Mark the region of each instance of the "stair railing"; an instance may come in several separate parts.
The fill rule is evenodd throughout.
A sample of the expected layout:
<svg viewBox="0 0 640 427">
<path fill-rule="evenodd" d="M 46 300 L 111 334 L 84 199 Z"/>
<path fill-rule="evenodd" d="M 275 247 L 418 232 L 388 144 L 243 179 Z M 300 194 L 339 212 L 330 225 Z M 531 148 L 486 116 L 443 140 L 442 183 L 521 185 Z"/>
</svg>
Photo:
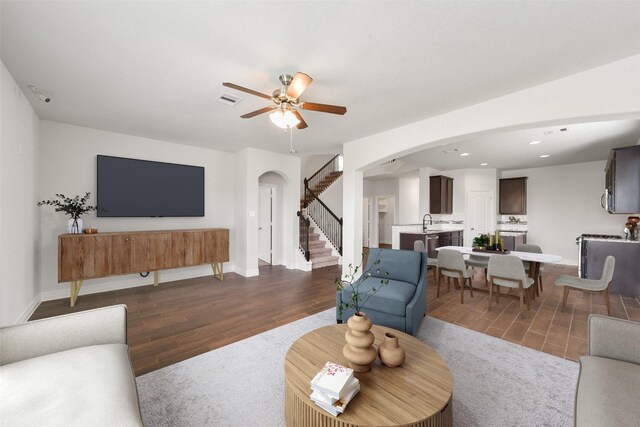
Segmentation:
<svg viewBox="0 0 640 427">
<path fill-rule="evenodd" d="M 335 173 L 342 171 L 342 156 L 338 154 L 330 160 L 309 178 L 304 180 L 305 184 L 305 188 L 308 187 L 314 190 L 316 190 L 324 184 L 328 184 L 334 181 L 340 175 Z M 305 202 L 309 202 L 305 197 Z"/>
<path fill-rule="evenodd" d="M 310 260 L 309 242 L 310 220 L 304 217 L 301 211 L 297 211 L 297 215 L 299 218 L 299 246 L 301 251 L 302 251 L 306 261 Z"/>
<path fill-rule="evenodd" d="M 317 195 L 309 186 L 307 180 L 305 180 L 305 201 L 304 205 L 306 212 L 314 221 L 327 238 L 338 251 L 342 256 L 342 237 L 343 219 L 338 217 Z"/>
</svg>

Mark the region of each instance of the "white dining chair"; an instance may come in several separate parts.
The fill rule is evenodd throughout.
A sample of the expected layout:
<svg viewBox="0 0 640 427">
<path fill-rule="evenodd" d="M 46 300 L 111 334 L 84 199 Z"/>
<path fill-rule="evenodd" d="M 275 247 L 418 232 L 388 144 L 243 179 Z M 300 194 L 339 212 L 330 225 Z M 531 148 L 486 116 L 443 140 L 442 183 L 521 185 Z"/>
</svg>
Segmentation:
<svg viewBox="0 0 640 427">
<path fill-rule="evenodd" d="M 460 289 L 460 295 L 461 303 L 464 304 L 464 289 L 466 284 L 468 283 L 468 288 L 470 292 L 470 296 L 473 297 L 473 288 L 472 286 L 473 270 L 469 269 L 466 267 L 462 253 L 458 251 L 449 249 L 441 249 L 438 254 L 437 263 L 437 298 L 439 298 L 441 277 L 453 278 L 456 282 Z"/>
<path fill-rule="evenodd" d="M 414 242 L 414 251 L 423 252 L 427 252 L 424 241 L 422 240 L 417 240 L 415 241 Z M 437 270 L 437 259 L 433 258 L 427 258 L 427 268 L 436 268 Z"/>
<path fill-rule="evenodd" d="M 554 285 L 564 287 L 563 294 L 562 312 L 565 308 L 569 290 L 579 290 L 593 292 L 599 292 L 604 294 L 607 310 L 607 314 L 611 316 L 610 303 L 610 298 L 609 293 L 612 282 L 615 266 L 615 258 L 612 256 L 608 256 L 605 260 L 601 277 L 599 280 L 587 279 L 577 277 L 568 275 L 562 275 L 557 278 Z"/>
<path fill-rule="evenodd" d="M 515 247 L 515 251 L 520 252 L 524 252 L 542 254 L 543 252 L 540 246 L 532 244 L 520 244 Z M 544 271 L 544 266 L 541 262 L 538 271 L 538 276 L 535 278 L 537 282 L 538 286 L 536 288 L 536 295 L 539 295 L 539 293 L 543 292 L 542 274 Z M 529 274 L 530 268 L 530 262 L 523 261 L 524 268 L 526 273 Z"/>
<path fill-rule="evenodd" d="M 494 286 L 503 286 L 519 290 L 520 308 L 520 317 L 524 318 L 524 304 L 526 299 L 526 306 L 529 311 L 529 297 L 526 291 L 535 281 L 526 275 L 522 261 L 518 257 L 510 255 L 494 255 L 490 257 L 488 268 L 489 284 L 489 301 L 488 310 L 491 311 L 492 296 Z M 500 291 L 498 287 L 496 294 L 496 302 L 499 303 Z"/>
<path fill-rule="evenodd" d="M 465 264 L 469 267 L 476 268 L 482 268 L 485 281 L 485 285 L 487 285 L 488 287 L 487 272 L 489 260 L 489 257 L 476 255 L 471 254 L 469 258 L 465 260 Z"/>
</svg>

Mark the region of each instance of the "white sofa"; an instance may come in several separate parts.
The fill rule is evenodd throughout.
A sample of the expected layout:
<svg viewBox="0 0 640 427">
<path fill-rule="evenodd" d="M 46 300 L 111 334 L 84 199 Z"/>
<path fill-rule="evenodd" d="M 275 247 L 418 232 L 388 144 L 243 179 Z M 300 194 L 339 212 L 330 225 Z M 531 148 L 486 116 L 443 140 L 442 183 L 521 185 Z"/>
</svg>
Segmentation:
<svg viewBox="0 0 640 427">
<path fill-rule="evenodd" d="M 35 321 L 0 329 L 0 425 L 11 426 L 142 426 L 135 380 L 127 345 L 126 306 L 118 305 Z"/>
<path fill-rule="evenodd" d="M 590 315 L 589 320 L 589 355 L 580 358 L 580 371 L 576 395 L 575 416 L 575 426 L 580 427 L 640 427 L 640 323 L 599 315 Z"/>
</svg>

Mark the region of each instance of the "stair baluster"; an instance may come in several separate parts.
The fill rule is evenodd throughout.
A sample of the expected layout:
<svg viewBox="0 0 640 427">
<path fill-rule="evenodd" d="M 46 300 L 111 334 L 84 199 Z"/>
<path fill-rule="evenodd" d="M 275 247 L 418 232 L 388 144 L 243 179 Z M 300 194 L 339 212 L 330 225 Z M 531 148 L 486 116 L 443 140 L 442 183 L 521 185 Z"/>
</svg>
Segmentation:
<svg viewBox="0 0 640 427">
<path fill-rule="evenodd" d="M 340 155 L 336 155 L 313 175 L 309 178 L 304 180 L 305 190 L 302 208 L 306 208 L 306 212 L 327 237 L 330 242 L 342 256 L 342 232 L 343 220 L 336 215 L 317 195 L 321 192 L 337 179 L 341 175 L 342 169 L 342 160 Z M 305 231 L 307 234 L 307 251 L 308 249 L 308 226 Z M 303 230 L 301 225 L 301 242 L 303 239 Z M 300 248 L 304 251 L 303 247 Z"/>
</svg>

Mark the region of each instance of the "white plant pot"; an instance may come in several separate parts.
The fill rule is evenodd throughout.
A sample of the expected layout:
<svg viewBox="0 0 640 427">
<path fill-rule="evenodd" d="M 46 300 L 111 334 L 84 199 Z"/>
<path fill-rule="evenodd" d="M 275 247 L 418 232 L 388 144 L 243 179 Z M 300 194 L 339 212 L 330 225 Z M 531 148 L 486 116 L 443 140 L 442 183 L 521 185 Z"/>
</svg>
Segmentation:
<svg viewBox="0 0 640 427">
<path fill-rule="evenodd" d="M 79 219 L 69 219 L 67 229 L 68 233 L 73 234 L 81 234 L 83 231 L 83 221 L 80 217 Z"/>
</svg>

